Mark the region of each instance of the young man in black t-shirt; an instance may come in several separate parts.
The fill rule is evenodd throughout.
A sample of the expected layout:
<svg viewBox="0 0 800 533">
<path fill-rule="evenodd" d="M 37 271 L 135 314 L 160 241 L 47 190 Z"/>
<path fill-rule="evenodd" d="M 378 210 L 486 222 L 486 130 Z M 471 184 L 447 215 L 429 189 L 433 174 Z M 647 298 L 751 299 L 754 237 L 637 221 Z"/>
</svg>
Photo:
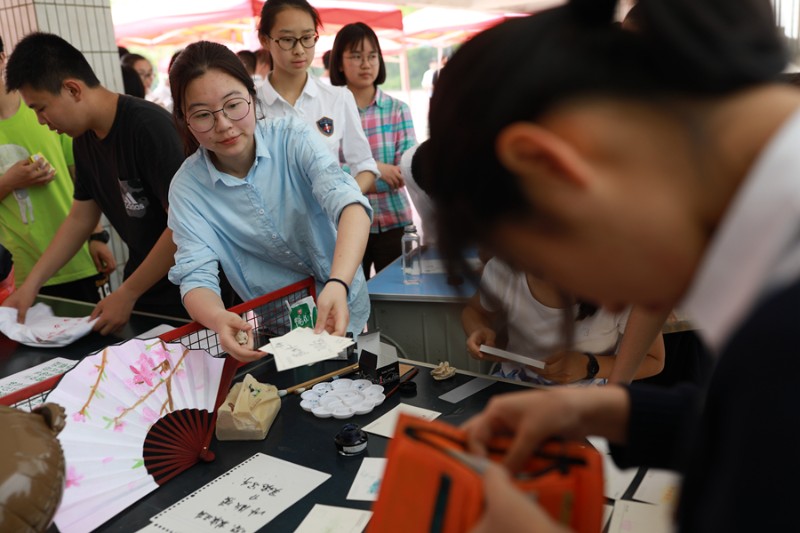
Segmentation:
<svg viewBox="0 0 800 533">
<path fill-rule="evenodd" d="M 98 304 L 91 317 L 100 317 L 93 328 L 103 334 L 111 333 L 127 322 L 133 309 L 173 316 L 185 316 L 178 289 L 165 278 L 174 261 L 175 246 L 167 223 L 167 195 L 170 181 L 184 159 L 181 143 L 169 114 L 160 107 L 147 101 L 115 93 L 102 86 L 83 55 L 62 38 L 52 34 L 33 33 L 19 42 L 7 62 L 6 77 L 8 90 L 18 90 L 28 106 L 35 111 L 40 122 L 59 132 L 68 133 L 74 140 L 73 149 L 77 172 L 73 205 L 67 218 L 25 282 L 4 304 L 18 309 L 21 322 L 44 281 L 73 256 L 90 236 L 101 214 L 105 214 L 129 248 L 130 257 L 125 269 L 124 283 Z"/>
</svg>

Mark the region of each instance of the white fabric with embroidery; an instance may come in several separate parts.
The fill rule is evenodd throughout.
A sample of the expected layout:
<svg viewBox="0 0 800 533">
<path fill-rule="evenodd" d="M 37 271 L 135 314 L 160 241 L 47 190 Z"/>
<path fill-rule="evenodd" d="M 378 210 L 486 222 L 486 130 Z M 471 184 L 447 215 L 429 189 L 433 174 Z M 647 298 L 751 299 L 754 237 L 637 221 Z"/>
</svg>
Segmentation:
<svg viewBox="0 0 800 533">
<path fill-rule="evenodd" d="M 24 324 L 18 324 L 17 319 L 17 309 L 9 307 L 0 307 L 0 331 L 9 338 L 28 346 L 39 347 L 63 347 L 88 334 L 91 330 L 96 319 L 90 321 L 88 317 L 60 317 L 54 316 L 52 309 L 44 303 L 37 303 L 28 310 Z"/>
</svg>

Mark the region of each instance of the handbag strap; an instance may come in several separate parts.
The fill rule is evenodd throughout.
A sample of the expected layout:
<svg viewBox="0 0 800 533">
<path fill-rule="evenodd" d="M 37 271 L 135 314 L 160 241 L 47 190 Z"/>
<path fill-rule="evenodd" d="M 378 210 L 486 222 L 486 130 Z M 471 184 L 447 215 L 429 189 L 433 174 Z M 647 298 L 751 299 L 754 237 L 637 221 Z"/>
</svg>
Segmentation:
<svg viewBox="0 0 800 533">
<path fill-rule="evenodd" d="M 464 439 L 450 433 L 431 426 L 413 425 L 405 426 L 405 433 L 408 438 L 427 445 L 440 452 L 452 457 L 479 474 L 483 474 L 489 459 L 467 453 L 467 443 Z M 572 456 L 565 453 L 554 453 L 542 450 L 534 451 L 534 457 L 551 462 L 542 468 L 531 471 L 516 473 L 515 478 L 520 479 L 532 479 L 553 471 L 557 471 L 564 475 L 568 474 L 572 467 L 581 466 L 586 466 L 586 460 L 581 457 Z M 449 448 L 434 439 L 429 438 L 432 436 L 442 438 L 460 447 L 460 449 Z M 505 449 L 489 446 L 488 451 L 497 454 L 503 454 Z M 560 439 L 553 439 L 563 445 L 564 441 Z"/>
</svg>

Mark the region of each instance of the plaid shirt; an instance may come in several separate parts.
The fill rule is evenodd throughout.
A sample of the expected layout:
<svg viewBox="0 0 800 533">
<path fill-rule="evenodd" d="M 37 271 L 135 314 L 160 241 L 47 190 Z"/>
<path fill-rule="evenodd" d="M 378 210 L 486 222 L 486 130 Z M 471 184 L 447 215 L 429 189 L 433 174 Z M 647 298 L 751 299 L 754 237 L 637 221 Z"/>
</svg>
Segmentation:
<svg viewBox="0 0 800 533">
<path fill-rule="evenodd" d="M 375 160 L 386 164 L 399 165 L 403 153 L 416 144 L 416 140 L 410 108 L 405 103 L 386 94 L 377 87 L 375 98 L 366 109 L 359 108 L 363 129 L 368 140 Z M 393 190 L 380 178 L 376 182 L 377 193 L 366 194 L 374 211 L 371 233 L 378 233 L 413 223 L 409 199 L 404 188 Z"/>
</svg>

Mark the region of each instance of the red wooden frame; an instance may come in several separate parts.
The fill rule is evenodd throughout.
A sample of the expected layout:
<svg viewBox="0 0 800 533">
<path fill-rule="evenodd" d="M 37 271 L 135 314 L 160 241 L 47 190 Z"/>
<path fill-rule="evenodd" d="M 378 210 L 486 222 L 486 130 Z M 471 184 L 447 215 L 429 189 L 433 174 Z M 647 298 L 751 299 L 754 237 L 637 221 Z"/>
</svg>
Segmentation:
<svg viewBox="0 0 800 533">
<path fill-rule="evenodd" d="M 235 306 L 228 309 L 232 312 L 241 314 L 264 306 L 273 302 L 277 302 L 294 294 L 302 295 L 306 292 L 316 300 L 316 288 L 314 279 L 310 277 L 293 284 Z M 0 405 L 13 406 L 22 403 L 35 396 L 45 394 L 57 385 L 63 374 L 60 374 L 26 387 L 0 398 Z M 192 322 L 174 329 L 159 336 L 160 339 L 166 342 L 173 342 L 188 338 L 191 334 L 207 329 L 197 322 Z M 217 399 L 215 404 L 217 408 L 227 394 L 227 390 L 236 371 L 242 365 L 233 358 L 227 358 Z"/>
</svg>

